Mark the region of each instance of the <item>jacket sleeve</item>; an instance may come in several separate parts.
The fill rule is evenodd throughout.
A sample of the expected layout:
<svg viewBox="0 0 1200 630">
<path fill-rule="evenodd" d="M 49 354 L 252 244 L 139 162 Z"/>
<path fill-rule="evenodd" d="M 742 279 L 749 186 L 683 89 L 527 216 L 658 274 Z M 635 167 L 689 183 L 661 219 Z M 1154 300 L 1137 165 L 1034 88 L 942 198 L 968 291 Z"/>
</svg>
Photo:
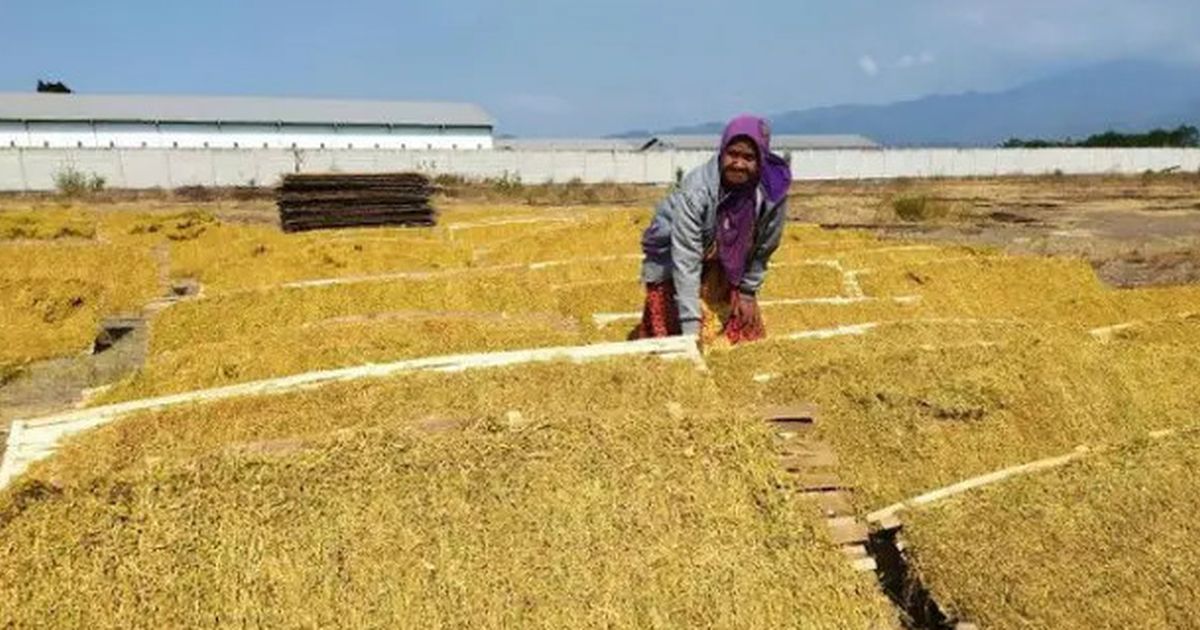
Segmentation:
<svg viewBox="0 0 1200 630">
<path fill-rule="evenodd" d="M 673 264 L 673 277 L 682 333 L 686 335 L 694 335 L 699 333 L 701 315 L 699 295 L 703 254 L 703 201 L 694 190 L 682 190 L 671 194 L 664 203 L 675 204 L 671 236 L 671 256 Z"/>
<path fill-rule="evenodd" d="M 765 236 L 760 244 L 756 247 L 739 286 L 739 291 L 744 294 L 756 295 L 761 288 L 769 265 L 769 260 L 780 244 L 787 215 L 787 201 L 785 196 L 770 212 L 764 225 Z"/>
</svg>

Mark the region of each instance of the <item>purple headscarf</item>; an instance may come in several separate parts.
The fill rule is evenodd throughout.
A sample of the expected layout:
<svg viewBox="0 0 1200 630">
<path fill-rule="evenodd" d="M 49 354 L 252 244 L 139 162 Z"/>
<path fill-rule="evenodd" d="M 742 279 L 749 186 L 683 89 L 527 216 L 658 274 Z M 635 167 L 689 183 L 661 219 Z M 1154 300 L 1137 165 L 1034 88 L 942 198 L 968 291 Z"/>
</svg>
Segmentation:
<svg viewBox="0 0 1200 630">
<path fill-rule="evenodd" d="M 723 198 L 717 210 L 717 253 L 729 284 L 735 288 L 739 285 L 743 277 L 753 241 L 757 214 L 757 190 L 760 184 L 766 198 L 770 203 L 778 203 L 786 194 L 791 182 L 790 168 L 783 158 L 769 151 L 770 132 L 768 124 L 764 119 L 749 115 L 740 115 L 728 123 L 722 136 L 719 151 L 722 156 L 729 144 L 739 138 L 747 138 L 755 144 L 759 158 L 759 179 L 735 190 L 726 190 L 722 185 L 721 194 Z"/>
</svg>

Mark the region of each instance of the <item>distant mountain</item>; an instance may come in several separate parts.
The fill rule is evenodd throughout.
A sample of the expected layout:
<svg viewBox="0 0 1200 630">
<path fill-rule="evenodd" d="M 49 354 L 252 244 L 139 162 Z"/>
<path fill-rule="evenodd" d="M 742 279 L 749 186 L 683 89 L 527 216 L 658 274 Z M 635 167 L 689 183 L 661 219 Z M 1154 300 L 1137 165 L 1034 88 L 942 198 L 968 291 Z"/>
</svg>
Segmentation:
<svg viewBox="0 0 1200 630">
<path fill-rule="evenodd" d="M 1082 68 L 999 92 L 938 95 L 885 105 L 845 105 L 787 112 L 770 116 L 775 132 L 802 134 L 849 133 L 866 135 L 887 145 L 993 146 L 1011 137 L 1059 139 L 1068 137 L 1079 138 L 1111 129 L 1124 132 L 1142 131 L 1156 127 L 1172 128 L 1182 124 L 1200 124 L 1200 67 L 1170 65 L 1148 61 L 1122 60 Z M 665 133 L 719 133 L 723 124 L 716 122 L 661 130 Z"/>
</svg>

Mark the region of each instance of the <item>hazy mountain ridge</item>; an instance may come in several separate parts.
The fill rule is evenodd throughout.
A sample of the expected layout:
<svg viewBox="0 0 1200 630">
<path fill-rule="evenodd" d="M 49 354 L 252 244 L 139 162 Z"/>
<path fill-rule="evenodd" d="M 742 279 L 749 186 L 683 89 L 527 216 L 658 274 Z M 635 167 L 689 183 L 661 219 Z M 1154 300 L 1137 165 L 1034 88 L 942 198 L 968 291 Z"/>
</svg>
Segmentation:
<svg viewBox="0 0 1200 630">
<path fill-rule="evenodd" d="M 884 105 L 843 105 L 777 113 L 770 116 L 776 133 L 816 134 L 829 133 L 863 134 L 888 145 L 993 146 L 1011 137 L 1078 138 L 1112 129 L 1127 132 L 1200 123 L 1200 67 L 1170 65 L 1156 62 L 1125 60 L 1085 67 L 997 92 L 936 95 Z M 658 130 L 663 133 L 719 133 L 723 124 L 717 122 Z"/>
</svg>

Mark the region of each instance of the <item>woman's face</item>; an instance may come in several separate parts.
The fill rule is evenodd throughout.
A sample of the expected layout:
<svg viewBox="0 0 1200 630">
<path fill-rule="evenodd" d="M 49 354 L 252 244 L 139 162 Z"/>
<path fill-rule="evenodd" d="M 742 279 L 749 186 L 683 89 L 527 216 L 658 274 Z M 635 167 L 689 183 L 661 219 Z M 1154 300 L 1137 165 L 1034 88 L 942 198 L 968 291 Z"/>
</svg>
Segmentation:
<svg viewBox="0 0 1200 630">
<path fill-rule="evenodd" d="M 744 137 L 733 140 L 729 143 L 722 154 L 720 162 L 721 167 L 722 181 L 727 187 L 736 187 L 744 185 L 756 179 L 758 175 L 758 155 L 756 145 L 750 140 Z"/>
</svg>

